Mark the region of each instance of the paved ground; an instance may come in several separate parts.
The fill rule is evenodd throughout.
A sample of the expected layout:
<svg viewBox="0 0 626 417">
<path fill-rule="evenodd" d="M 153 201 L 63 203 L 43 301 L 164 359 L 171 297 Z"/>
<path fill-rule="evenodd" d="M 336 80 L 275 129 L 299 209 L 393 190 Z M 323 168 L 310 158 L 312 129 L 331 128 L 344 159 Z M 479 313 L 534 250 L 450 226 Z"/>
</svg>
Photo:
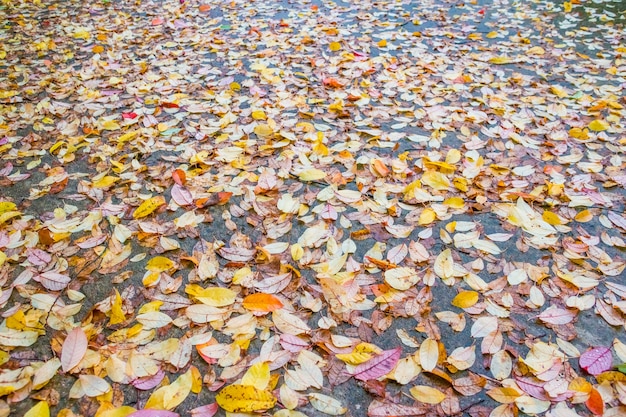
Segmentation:
<svg viewBox="0 0 626 417">
<path fill-rule="evenodd" d="M 624 5 L 620 2 L 359 1 L 55 2 L 2 2 L 0 42 L 0 277 L 2 292 L 0 415 L 21 415 L 43 399 L 55 415 L 122 416 L 153 401 L 182 415 L 215 401 L 217 391 L 246 379 L 262 386 L 263 370 L 250 377 L 252 364 L 268 362 L 272 379 L 254 393 L 272 391 L 279 404 L 265 414 L 286 417 L 344 411 L 351 416 L 430 415 L 510 416 L 518 411 L 555 416 L 590 415 L 603 405 L 607 416 L 625 415 L 625 375 L 581 369 L 579 356 L 592 348 L 612 348 L 596 362 L 626 363 L 624 254 L 625 78 Z M 170 385 L 182 401 L 155 399 L 154 392 L 185 374 L 194 365 L 204 383 L 199 392 Z M 68 347 L 74 327 L 88 337 L 88 350 Z M 360 363 L 389 355 L 364 378 Z M 336 410 L 320 393 L 338 400 L 347 410 Z M 255 305 L 250 294 L 271 294 Z M 65 370 L 75 356 L 80 363 Z"/>
</svg>

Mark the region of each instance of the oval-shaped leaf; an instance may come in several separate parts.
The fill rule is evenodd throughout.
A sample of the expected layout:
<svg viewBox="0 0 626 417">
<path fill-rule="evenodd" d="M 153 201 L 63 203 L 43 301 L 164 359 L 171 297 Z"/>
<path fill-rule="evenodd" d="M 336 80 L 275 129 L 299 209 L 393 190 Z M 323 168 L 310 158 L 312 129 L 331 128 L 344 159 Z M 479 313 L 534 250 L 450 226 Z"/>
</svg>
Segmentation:
<svg viewBox="0 0 626 417">
<path fill-rule="evenodd" d="M 177 184 L 175 184 L 172 188 L 171 192 L 172 198 L 177 205 L 182 206 L 193 205 L 193 196 L 191 192 L 187 188 Z"/>
<path fill-rule="evenodd" d="M 410 391 L 411 395 L 418 401 L 428 404 L 432 404 L 432 405 L 441 403 L 446 397 L 444 393 L 435 388 L 423 385 L 418 385 L 411 388 Z"/>
<path fill-rule="evenodd" d="M 579 363 L 582 369 L 595 376 L 610 369 L 612 365 L 613 360 L 611 351 L 609 347 L 596 347 L 582 354 L 579 359 Z"/>
<path fill-rule="evenodd" d="M 237 413 L 249 413 L 257 411 L 266 410 L 272 408 L 276 403 L 276 399 L 270 391 L 260 390 L 251 385 L 232 384 L 224 388 L 217 394 L 216 399 L 217 404 L 226 411 Z"/>
<path fill-rule="evenodd" d="M 87 350 L 88 340 L 84 331 L 79 326 L 69 332 L 63 344 L 61 352 L 61 365 L 64 372 L 67 372 L 80 363 Z"/>
<path fill-rule="evenodd" d="M 420 346 L 419 353 L 420 363 L 422 367 L 425 371 L 432 371 L 436 366 L 438 362 L 439 354 L 438 342 L 433 339 L 429 338 L 424 340 Z"/>
<path fill-rule="evenodd" d="M 283 304 L 278 297 L 270 294 L 260 293 L 255 293 L 245 297 L 242 303 L 243 307 L 251 311 L 260 312 L 270 312 L 274 311 L 283 307 Z"/>
<path fill-rule="evenodd" d="M 354 371 L 354 378 L 365 381 L 372 379 L 377 379 L 387 374 L 395 367 L 399 360 L 403 349 L 399 347 L 394 349 L 384 351 L 379 355 L 357 366 Z"/>
<path fill-rule="evenodd" d="M 166 203 L 164 196 L 156 196 L 144 201 L 133 213 L 133 218 L 137 219 L 145 217 L 149 215 L 162 205 Z"/>
<path fill-rule="evenodd" d="M 347 408 L 342 406 L 341 402 L 335 398 L 322 394 L 317 393 L 309 394 L 309 399 L 313 407 L 319 411 L 329 415 L 341 415 L 346 413 Z"/>
</svg>

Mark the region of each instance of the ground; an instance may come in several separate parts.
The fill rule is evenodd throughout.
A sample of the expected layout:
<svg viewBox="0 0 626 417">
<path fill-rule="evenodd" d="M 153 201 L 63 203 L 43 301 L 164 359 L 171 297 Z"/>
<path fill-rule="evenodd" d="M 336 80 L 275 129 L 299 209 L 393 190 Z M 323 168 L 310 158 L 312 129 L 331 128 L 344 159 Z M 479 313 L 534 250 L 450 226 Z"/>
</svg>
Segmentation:
<svg viewBox="0 0 626 417">
<path fill-rule="evenodd" d="M 423 415 L 512 416 L 518 414 L 555 416 L 626 415 L 626 320 L 624 188 L 626 184 L 624 5 L 619 1 L 334 1 L 24 1 L 2 0 L 0 46 L 0 302 L 0 415 L 125 417 L 190 415 L 355 416 Z"/>
</svg>

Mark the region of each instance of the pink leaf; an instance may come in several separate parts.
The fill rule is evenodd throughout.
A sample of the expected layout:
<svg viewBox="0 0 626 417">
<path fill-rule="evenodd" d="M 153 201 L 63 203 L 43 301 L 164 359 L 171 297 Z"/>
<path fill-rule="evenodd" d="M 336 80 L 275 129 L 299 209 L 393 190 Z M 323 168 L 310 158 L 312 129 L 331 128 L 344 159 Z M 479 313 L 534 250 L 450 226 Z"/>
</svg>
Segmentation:
<svg viewBox="0 0 626 417">
<path fill-rule="evenodd" d="M 190 191 L 186 188 L 177 184 L 172 187 L 171 193 L 173 200 L 180 206 L 185 206 L 193 204 L 193 197 Z"/>
<path fill-rule="evenodd" d="M 76 243 L 77 246 L 83 249 L 93 248 L 94 247 L 99 245 L 104 242 L 107 238 L 108 236 L 105 234 L 99 234 L 99 235 L 91 237 L 85 240 Z"/>
<path fill-rule="evenodd" d="M 195 408 L 191 410 L 190 411 L 191 416 L 194 417 L 210 417 L 214 416 L 217 412 L 219 408 L 217 403 L 211 403 L 213 404 L 209 404 Z"/>
<path fill-rule="evenodd" d="M 174 412 L 165 410 L 147 409 L 138 410 L 128 415 L 127 417 L 180 417 L 180 415 Z"/>
<path fill-rule="evenodd" d="M 579 363 L 582 369 L 595 376 L 611 369 L 613 360 L 610 348 L 606 347 L 596 347 L 582 354 L 579 359 Z"/>
<path fill-rule="evenodd" d="M 326 204 L 324 208 L 322 210 L 320 214 L 320 217 L 325 220 L 335 220 L 338 218 L 338 214 L 334 207 L 330 204 Z"/>
<path fill-rule="evenodd" d="M 608 219 L 614 224 L 620 228 L 626 230 L 626 219 L 620 215 L 612 211 L 609 211 L 607 215 Z"/>
<path fill-rule="evenodd" d="M 51 260 L 51 255 L 43 250 L 34 248 L 28 250 L 28 261 L 32 264 L 36 266 L 43 266 L 48 264 Z"/>
<path fill-rule="evenodd" d="M 284 349 L 290 352 L 296 353 L 300 351 L 309 347 L 309 343 L 301 338 L 300 337 L 288 334 L 281 334 L 279 342 Z"/>
<path fill-rule="evenodd" d="M 88 340 L 84 331 L 79 327 L 75 328 L 69 332 L 62 346 L 61 355 L 61 363 L 63 371 L 66 372 L 78 365 L 83 358 L 87 350 Z"/>
<path fill-rule="evenodd" d="M 59 291 L 64 289 L 70 281 L 70 277 L 66 275 L 60 274 L 52 271 L 48 271 L 34 277 L 33 278 L 34 280 L 39 282 L 47 289 L 51 291 Z"/>
<path fill-rule="evenodd" d="M 557 307 L 551 306 L 540 314 L 539 314 L 538 318 L 542 321 L 549 324 L 557 325 L 561 325 L 566 324 L 570 322 L 576 317 L 576 313 L 574 311 L 563 309 Z"/>
<path fill-rule="evenodd" d="M 142 390 L 149 390 L 154 388 L 159 385 L 164 378 L 165 374 L 163 370 L 159 370 L 155 375 L 148 376 L 135 379 L 130 383 L 136 388 Z"/>
<path fill-rule="evenodd" d="M 546 383 L 535 378 L 521 377 L 516 376 L 515 380 L 519 387 L 527 394 L 537 399 L 542 400 L 547 400 L 548 397 L 543 387 Z"/>
<path fill-rule="evenodd" d="M 396 365 L 400 358 L 402 351 L 400 347 L 393 349 L 384 351 L 379 355 L 357 366 L 354 371 L 354 378 L 364 381 L 367 380 L 380 378 L 390 372 Z"/>
</svg>

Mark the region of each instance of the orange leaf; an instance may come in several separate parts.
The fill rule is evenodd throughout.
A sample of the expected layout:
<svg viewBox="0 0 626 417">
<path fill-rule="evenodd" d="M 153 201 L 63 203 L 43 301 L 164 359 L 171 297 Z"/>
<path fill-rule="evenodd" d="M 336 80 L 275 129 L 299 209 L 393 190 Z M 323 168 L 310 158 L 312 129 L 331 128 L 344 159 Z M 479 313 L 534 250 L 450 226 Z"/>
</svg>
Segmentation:
<svg viewBox="0 0 626 417">
<path fill-rule="evenodd" d="M 248 296 L 244 298 L 243 303 L 243 307 L 251 311 L 260 312 L 270 312 L 274 311 L 283 307 L 283 303 L 275 296 L 270 294 L 260 293 L 255 293 Z"/>
<path fill-rule="evenodd" d="M 329 77 L 328 78 L 324 78 L 323 81 L 324 86 L 330 87 L 333 88 L 342 88 L 344 85 L 339 81 L 335 78 Z"/>
<path fill-rule="evenodd" d="M 220 192 L 209 195 L 209 197 L 203 198 L 196 200 L 196 207 L 201 208 L 217 205 L 222 205 L 228 202 L 231 196 L 232 196 L 232 192 Z"/>
<path fill-rule="evenodd" d="M 186 183 L 186 172 L 180 169 L 175 169 L 172 173 L 172 177 L 175 183 L 181 186 L 185 185 Z"/>
<path fill-rule="evenodd" d="M 592 388 L 589 397 L 585 403 L 590 412 L 596 415 L 604 415 L 604 403 L 602 398 L 599 392 L 594 388 Z"/>
<path fill-rule="evenodd" d="M 374 171 L 378 176 L 385 177 L 389 175 L 390 171 L 382 161 L 378 159 L 374 159 L 372 162 L 372 166 Z"/>
<path fill-rule="evenodd" d="M 204 4 L 203 4 L 198 7 L 199 11 L 203 13 L 209 12 L 211 8 L 210 5 Z"/>
</svg>

